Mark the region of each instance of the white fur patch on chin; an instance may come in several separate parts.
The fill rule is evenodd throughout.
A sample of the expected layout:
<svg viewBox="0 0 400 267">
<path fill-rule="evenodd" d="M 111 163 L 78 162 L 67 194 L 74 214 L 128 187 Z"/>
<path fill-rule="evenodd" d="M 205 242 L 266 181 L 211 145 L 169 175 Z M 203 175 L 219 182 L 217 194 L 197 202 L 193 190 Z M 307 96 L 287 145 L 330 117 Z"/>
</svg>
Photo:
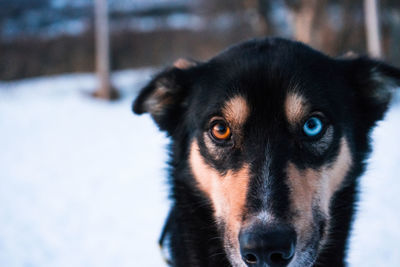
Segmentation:
<svg viewBox="0 0 400 267">
<path fill-rule="evenodd" d="M 228 259 L 233 267 L 247 267 L 245 263 L 242 259 L 240 253 L 239 248 L 235 249 L 235 248 L 228 244 L 225 244 L 224 246 Z M 225 243 L 227 243 L 226 241 Z"/>
<path fill-rule="evenodd" d="M 239 233 L 233 233 L 228 229 L 226 229 L 224 235 L 224 249 L 228 259 L 232 266 L 233 267 L 248 267 L 242 259 L 240 251 L 239 239 L 238 238 Z"/>
</svg>

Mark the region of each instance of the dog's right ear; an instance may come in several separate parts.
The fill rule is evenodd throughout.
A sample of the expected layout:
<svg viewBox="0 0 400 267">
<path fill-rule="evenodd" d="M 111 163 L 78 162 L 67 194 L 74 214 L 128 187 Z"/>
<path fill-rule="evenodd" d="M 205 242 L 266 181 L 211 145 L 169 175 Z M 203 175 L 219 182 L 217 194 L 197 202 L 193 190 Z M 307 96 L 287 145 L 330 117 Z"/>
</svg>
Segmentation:
<svg viewBox="0 0 400 267">
<path fill-rule="evenodd" d="M 140 92 L 133 104 L 132 108 L 135 114 L 151 113 L 150 114 L 161 130 L 171 133 L 179 121 L 182 114 L 185 108 L 186 101 L 185 100 L 191 85 L 191 80 L 189 77 L 189 70 L 197 64 L 193 61 L 191 61 L 184 59 L 179 59 L 174 64 L 174 65 L 157 74 Z"/>
</svg>

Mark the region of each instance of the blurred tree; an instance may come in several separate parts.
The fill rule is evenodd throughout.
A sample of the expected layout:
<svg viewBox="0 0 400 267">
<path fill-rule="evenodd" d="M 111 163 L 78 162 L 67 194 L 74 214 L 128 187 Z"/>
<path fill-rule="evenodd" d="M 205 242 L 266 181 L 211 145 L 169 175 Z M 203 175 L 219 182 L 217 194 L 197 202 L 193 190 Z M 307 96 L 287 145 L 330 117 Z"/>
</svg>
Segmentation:
<svg viewBox="0 0 400 267">
<path fill-rule="evenodd" d="M 386 55 L 388 59 L 394 60 L 398 59 L 400 62 L 400 51 L 399 47 L 400 41 L 400 8 L 396 8 L 398 9 L 391 9 L 390 14 L 391 22 L 389 26 L 390 30 L 389 29 L 389 34 L 392 38 L 389 39 L 387 53 Z"/>
<path fill-rule="evenodd" d="M 119 95 L 117 91 L 112 87 L 110 79 L 110 50 L 108 12 L 107 4 L 107 0 L 95 0 L 95 20 L 96 50 L 96 68 L 99 81 L 99 86 L 98 90 L 94 92 L 94 96 L 97 97 L 110 100 L 117 99 Z"/>
<path fill-rule="evenodd" d="M 379 58 L 382 57 L 381 41 L 380 30 L 380 25 L 378 15 L 379 12 L 378 7 L 378 0 L 364 0 L 364 12 L 365 24 L 367 40 L 367 45 L 368 51 L 371 56 Z"/>
<path fill-rule="evenodd" d="M 316 41 L 313 36 L 313 32 L 318 26 L 321 22 L 321 18 L 323 18 L 326 7 L 327 0 L 285 0 L 292 13 L 294 20 L 294 35 L 295 39 L 311 45 Z"/>
<path fill-rule="evenodd" d="M 276 34 L 275 29 L 272 25 L 273 24 L 271 20 L 271 2 L 267 0 L 258 0 L 257 3 L 257 9 L 259 14 L 262 19 L 262 21 L 260 27 L 264 33 L 265 34 L 269 34 L 274 35 Z"/>
<path fill-rule="evenodd" d="M 282 37 L 291 38 L 293 35 L 292 23 L 289 10 L 284 0 L 243 0 L 245 4 L 245 8 L 248 10 L 256 10 L 257 12 L 252 15 L 256 15 L 254 21 L 253 28 L 257 33 L 261 35 L 278 36 Z"/>
</svg>

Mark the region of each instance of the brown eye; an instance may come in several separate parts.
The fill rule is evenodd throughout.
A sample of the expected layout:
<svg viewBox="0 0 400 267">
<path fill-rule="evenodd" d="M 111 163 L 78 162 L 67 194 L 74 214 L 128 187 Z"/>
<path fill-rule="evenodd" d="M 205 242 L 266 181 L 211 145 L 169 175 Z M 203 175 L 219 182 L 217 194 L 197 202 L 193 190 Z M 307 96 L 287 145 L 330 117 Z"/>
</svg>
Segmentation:
<svg viewBox="0 0 400 267">
<path fill-rule="evenodd" d="M 231 135 L 231 131 L 229 127 L 223 122 L 217 122 L 212 126 L 211 131 L 211 133 L 214 138 L 220 141 L 227 140 L 229 139 Z"/>
</svg>

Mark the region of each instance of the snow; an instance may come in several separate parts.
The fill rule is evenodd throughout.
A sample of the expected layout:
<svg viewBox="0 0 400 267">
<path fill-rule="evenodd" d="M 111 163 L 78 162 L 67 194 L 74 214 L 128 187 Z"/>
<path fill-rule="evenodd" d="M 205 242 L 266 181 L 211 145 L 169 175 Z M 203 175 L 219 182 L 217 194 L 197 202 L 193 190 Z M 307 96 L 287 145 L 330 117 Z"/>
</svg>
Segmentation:
<svg viewBox="0 0 400 267">
<path fill-rule="evenodd" d="M 353 266 L 400 266 L 400 255 L 399 251 L 400 237 L 400 182 L 399 178 L 400 170 L 400 109 L 399 98 L 397 98 L 396 105 L 394 105 L 384 120 L 379 123 L 373 134 L 374 146 L 374 150 L 372 156 L 369 161 L 368 169 L 361 181 L 361 191 L 357 219 L 353 227 L 352 243 L 350 249 L 349 259 Z"/>
<path fill-rule="evenodd" d="M 166 171 L 166 137 L 160 133 L 148 116 L 134 116 L 130 109 L 131 102 L 140 87 L 153 71 L 149 69 L 117 72 L 113 76 L 114 84 L 123 91 L 123 99 L 113 103 L 92 99 L 88 94 L 97 84 L 92 74 L 77 74 L 38 78 L 0 84 L 0 266 L 86 266 L 164 266 L 156 242 L 169 206 L 165 181 Z M 390 111 L 385 121 L 380 123 L 374 134 L 374 151 L 368 172 L 362 180 L 362 196 L 351 242 L 349 260 L 353 266 L 400 266 L 399 244 L 400 240 L 400 200 L 400 188 L 397 174 L 400 173 L 400 154 L 398 137 L 400 132 L 400 105 L 396 104 Z"/>
<path fill-rule="evenodd" d="M 159 133 L 149 118 L 134 116 L 130 109 L 134 88 L 141 86 L 138 81 L 149 75 L 149 71 L 119 73 L 115 78 L 116 87 L 123 88 L 125 97 L 121 102 L 111 103 L 91 99 L 87 94 L 88 90 L 95 87 L 95 79 L 90 75 L 71 75 L 4 84 L 0 88 L 0 259 L 0 266 L 163 266 L 156 242 L 166 214 L 168 205 L 166 198 L 167 187 L 163 183 L 165 175 L 165 149 L 166 139 Z"/>
</svg>

